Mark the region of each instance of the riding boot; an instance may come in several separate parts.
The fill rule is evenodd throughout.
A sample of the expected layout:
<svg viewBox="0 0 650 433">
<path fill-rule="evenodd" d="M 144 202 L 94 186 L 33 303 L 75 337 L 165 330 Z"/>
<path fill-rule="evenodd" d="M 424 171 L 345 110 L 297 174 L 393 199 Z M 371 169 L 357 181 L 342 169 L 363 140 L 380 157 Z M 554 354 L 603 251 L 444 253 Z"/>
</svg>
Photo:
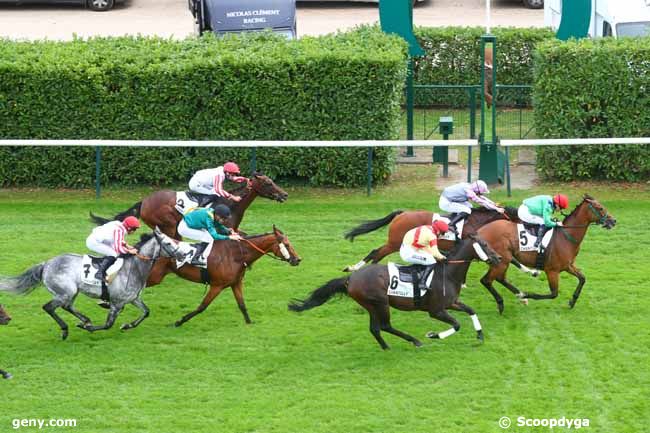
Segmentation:
<svg viewBox="0 0 650 433">
<path fill-rule="evenodd" d="M 419 265 L 412 265 L 412 271 L 411 271 L 413 291 L 413 296 L 414 306 L 419 306 L 421 303 L 421 298 L 419 278 Z"/>
<path fill-rule="evenodd" d="M 548 228 L 544 225 L 540 225 L 537 234 L 537 238 L 534 244 L 534 248 L 538 248 L 545 234 L 548 230 Z"/>
<path fill-rule="evenodd" d="M 459 238 L 461 234 L 457 232 L 456 224 L 466 218 L 469 214 L 464 212 L 460 212 L 456 214 L 450 219 L 449 226 L 450 231 L 451 231 L 458 236 Z"/>
<path fill-rule="evenodd" d="M 206 266 L 207 262 L 207 261 L 203 254 L 208 244 L 204 242 L 201 243 L 196 245 L 196 250 L 194 256 L 191 261 L 190 264 L 194 266 L 202 267 Z"/>
<path fill-rule="evenodd" d="M 105 282 L 105 277 L 106 271 L 109 267 L 113 265 L 117 259 L 117 257 L 109 256 L 105 256 L 102 260 L 98 265 L 96 275 L 95 273 L 95 278 Z"/>
</svg>

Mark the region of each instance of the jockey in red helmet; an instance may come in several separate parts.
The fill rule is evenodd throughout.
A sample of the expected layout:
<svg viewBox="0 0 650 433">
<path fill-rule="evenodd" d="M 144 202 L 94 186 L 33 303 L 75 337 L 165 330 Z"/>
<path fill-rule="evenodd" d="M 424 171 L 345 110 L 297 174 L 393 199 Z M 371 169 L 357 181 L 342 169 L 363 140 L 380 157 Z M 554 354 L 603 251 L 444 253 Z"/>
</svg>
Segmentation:
<svg viewBox="0 0 650 433">
<path fill-rule="evenodd" d="M 554 211 L 568 208 L 569 204 L 567 196 L 563 194 L 557 194 L 552 197 L 548 195 L 538 195 L 524 200 L 522 205 L 518 208 L 518 215 L 521 220 L 527 223 L 532 224 L 539 225 L 538 236 L 534 246 L 538 248 L 545 234 L 549 229 L 558 226 L 562 226 L 561 222 L 552 220 Z"/>
<path fill-rule="evenodd" d="M 249 179 L 240 175 L 240 170 L 237 164 L 233 162 L 227 162 L 222 166 L 211 169 L 198 170 L 192 177 L 189 182 L 189 189 L 194 192 L 214 197 L 222 197 L 237 202 L 241 201 L 241 197 L 231 194 L 223 188 L 223 183 L 226 179 L 237 183 L 245 182 L 250 183 Z"/>
</svg>

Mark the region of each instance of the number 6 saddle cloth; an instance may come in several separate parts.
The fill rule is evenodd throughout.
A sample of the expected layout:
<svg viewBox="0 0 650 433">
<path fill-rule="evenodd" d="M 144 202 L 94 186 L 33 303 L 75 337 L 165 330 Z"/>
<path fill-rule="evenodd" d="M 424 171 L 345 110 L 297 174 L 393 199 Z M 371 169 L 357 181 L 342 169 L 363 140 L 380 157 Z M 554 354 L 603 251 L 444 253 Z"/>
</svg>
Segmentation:
<svg viewBox="0 0 650 433">
<path fill-rule="evenodd" d="M 398 265 L 390 261 L 387 266 L 389 274 L 389 285 L 387 289 L 388 296 L 395 296 L 413 298 L 414 296 L 411 267 L 406 265 Z M 434 267 L 429 265 L 427 268 L 428 275 L 421 276 L 426 282 L 426 287 L 429 287 L 432 281 L 434 273 L 433 271 Z M 420 295 L 423 297 L 427 290 L 420 290 Z"/>
</svg>

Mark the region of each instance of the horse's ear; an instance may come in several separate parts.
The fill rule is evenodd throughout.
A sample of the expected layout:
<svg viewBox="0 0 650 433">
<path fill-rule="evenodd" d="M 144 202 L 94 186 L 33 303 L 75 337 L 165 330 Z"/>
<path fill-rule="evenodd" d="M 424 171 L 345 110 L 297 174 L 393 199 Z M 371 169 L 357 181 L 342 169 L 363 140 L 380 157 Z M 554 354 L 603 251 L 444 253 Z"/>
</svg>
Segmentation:
<svg viewBox="0 0 650 433">
<path fill-rule="evenodd" d="M 583 200 L 594 200 L 594 198 L 590 195 L 588 193 L 584 193 L 583 198 Z"/>
</svg>

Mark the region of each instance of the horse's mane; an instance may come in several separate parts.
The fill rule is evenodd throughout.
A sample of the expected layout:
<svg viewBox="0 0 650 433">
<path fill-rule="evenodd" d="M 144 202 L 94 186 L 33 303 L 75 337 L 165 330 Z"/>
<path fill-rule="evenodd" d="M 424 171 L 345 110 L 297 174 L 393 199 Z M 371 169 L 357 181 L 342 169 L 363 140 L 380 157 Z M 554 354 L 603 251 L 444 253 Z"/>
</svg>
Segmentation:
<svg viewBox="0 0 650 433">
<path fill-rule="evenodd" d="M 272 232 L 267 232 L 267 233 L 252 235 L 248 235 L 243 238 L 247 240 L 248 240 L 257 238 L 270 235 L 274 233 Z"/>
<path fill-rule="evenodd" d="M 585 193 L 583 196 L 583 200 L 575 206 L 575 208 L 567 215 L 566 215 L 565 219 L 569 218 L 569 217 L 574 215 L 583 203 L 588 200 L 594 200 L 594 198 L 588 194 Z"/>
<path fill-rule="evenodd" d="M 141 247 L 151 239 L 154 235 L 154 233 L 143 233 L 140 237 L 140 241 L 134 246 L 137 250 L 138 249 Z"/>
<path fill-rule="evenodd" d="M 247 193 L 248 195 L 247 183 L 243 183 L 237 187 L 230 192 L 235 194 L 236 195 L 244 197 Z M 251 172 L 251 177 L 258 176 L 262 176 L 264 175 L 260 172 L 256 171 L 252 173 Z"/>
</svg>

